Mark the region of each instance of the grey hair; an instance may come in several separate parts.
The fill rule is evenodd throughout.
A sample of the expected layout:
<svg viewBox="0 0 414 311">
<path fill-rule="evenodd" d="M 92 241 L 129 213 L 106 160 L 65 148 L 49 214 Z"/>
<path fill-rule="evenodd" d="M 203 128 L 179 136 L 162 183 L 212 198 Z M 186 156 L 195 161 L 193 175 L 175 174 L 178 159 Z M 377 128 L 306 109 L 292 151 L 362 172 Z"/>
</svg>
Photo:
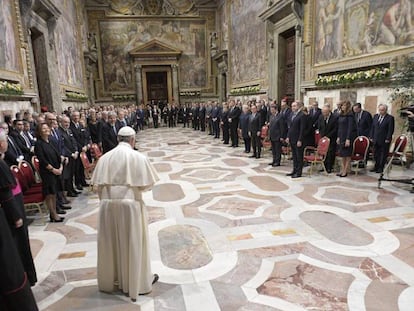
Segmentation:
<svg viewBox="0 0 414 311">
<path fill-rule="evenodd" d="M 118 142 L 124 142 L 129 143 L 134 137 L 135 139 L 135 135 L 127 136 L 122 136 L 118 135 Z"/>
</svg>

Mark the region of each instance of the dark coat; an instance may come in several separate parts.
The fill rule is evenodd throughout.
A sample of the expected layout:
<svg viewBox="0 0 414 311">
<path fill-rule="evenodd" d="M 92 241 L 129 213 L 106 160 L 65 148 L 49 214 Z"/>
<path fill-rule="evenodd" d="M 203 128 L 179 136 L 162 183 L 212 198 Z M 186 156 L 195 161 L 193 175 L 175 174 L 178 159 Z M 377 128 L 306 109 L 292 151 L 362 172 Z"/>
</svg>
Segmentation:
<svg viewBox="0 0 414 311">
<path fill-rule="evenodd" d="M 328 122 L 326 122 L 323 115 L 320 115 L 318 122 L 318 126 L 319 132 L 321 138 L 326 136 L 326 137 L 330 138 L 330 140 L 331 144 L 335 142 L 337 137 L 338 125 L 338 118 L 332 112 L 328 118 Z"/>
<path fill-rule="evenodd" d="M 251 134 L 251 136 L 256 136 L 257 132 L 260 132 L 261 130 L 262 125 L 261 124 L 261 116 L 259 112 L 258 111 L 255 115 L 251 114 L 249 120 L 249 131 Z"/>
<path fill-rule="evenodd" d="M 368 111 L 362 110 L 360 116 L 359 115 L 354 113 L 355 118 L 357 125 L 357 135 L 360 136 L 364 136 L 369 137 L 370 135 L 371 130 L 372 126 L 372 122 L 373 120 L 371 115 Z"/>
<path fill-rule="evenodd" d="M 295 144 L 299 141 L 303 142 L 304 135 L 304 131 L 306 128 L 306 119 L 304 113 L 301 111 L 299 111 L 294 119 L 292 120 L 293 115 L 293 111 L 290 118 L 290 125 L 287 136 L 291 145 Z"/>
<path fill-rule="evenodd" d="M 245 138 L 249 138 L 249 131 L 250 113 L 243 113 L 240 115 L 239 122 L 239 128 L 241 131 L 242 137 Z"/>
<path fill-rule="evenodd" d="M 285 139 L 287 134 L 286 129 L 285 121 L 282 115 L 280 114 L 276 114 L 278 115 L 273 115 L 270 117 L 269 128 L 269 132 L 270 140 L 273 141 L 280 141 L 280 139 Z"/>
<path fill-rule="evenodd" d="M 383 120 L 380 124 L 379 119 L 379 114 L 376 114 L 373 119 L 373 122 L 370 137 L 373 141 L 374 144 L 379 144 L 377 145 L 385 144 L 385 141 L 391 142 L 394 131 L 395 125 L 394 117 L 389 114 L 385 115 Z"/>
<path fill-rule="evenodd" d="M 118 145 L 117 135 L 114 131 L 112 126 L 108 123 L 105 123 L 103 127 L 102 128 L 102 143 L 103 153 L 105 153 L 113 149 L 114 148 Z M 117 131 L 117 133 L 119 129 L 115 127 Z"/>
</svg>

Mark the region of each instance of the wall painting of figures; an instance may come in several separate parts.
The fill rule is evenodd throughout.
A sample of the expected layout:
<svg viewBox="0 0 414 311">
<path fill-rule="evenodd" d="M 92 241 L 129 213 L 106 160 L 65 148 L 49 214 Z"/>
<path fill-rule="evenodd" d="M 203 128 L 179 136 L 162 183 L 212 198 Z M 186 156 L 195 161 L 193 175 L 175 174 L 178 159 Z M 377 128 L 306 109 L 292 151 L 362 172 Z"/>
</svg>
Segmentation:
<svg viewBox="0 0 414 311">
<path fill-rule="evenodd" d="M 143 19 L 116 21 L 103 20 L 99 22 L 100 42 L 103 72 L 105 77 L 104 88 L 106 92 L 134 91 L 133 76 L 133 69 L 128 53 L 140 46 L 154 39 L 180 50 L 182 54 L 179 65 L 180 71 L 180 89 L 193 88 L 205 88 L 207 85 L 207 61 L 208 55 L 206 49 L 206 21 L 201 19 L 169 19 L 164 18 L 163 20 L 149 19 Z"/>
<path fill-rule="evenodd" d="M 315 2 L 314 44 L 314 64 L 326 64 L 352 57 L 364 55 L 368 56 L 383 52 L 414 46 L 414 23 L 413 18 L 414 0 L 319 0 Z"/>
<path fill-rule="evenodd" d="M 73 1 L 63 0 L 59 8 L 62 13 L 61 17 L 58 19 L 55 31 L 56 51 L 57 55 L 59 83 L 67 88 L 73 88 L 79 90 L 84 90 L 83 79 L 83 58 L 81 52 L 81 37 L 80 33 L 77 9 L 78 1 Z"/>
<path fill-rule="evenodd" d="M 21 70 L 19 56 L 20 58 L 19 42 L 19 38 L 17 30 L 16 17 L 14 9 L 14 0 L 0 0 L 0 78 L 3 76 L 1 71 L 13 72 L 20 73 Z"/>
<path fill-rule="evenodd" d="M 230 12 L 231 26 L 230 40 L 231 80 L 232 88 L 245 84 L 251 84 L 252 82 L 266 79 L 267 72 L 266 49 L 267 45 L 266 40 L 266 24 L 260 20 L 259 15 L 266 7 L 266 0 L 232 0 Z"/>
</svg>

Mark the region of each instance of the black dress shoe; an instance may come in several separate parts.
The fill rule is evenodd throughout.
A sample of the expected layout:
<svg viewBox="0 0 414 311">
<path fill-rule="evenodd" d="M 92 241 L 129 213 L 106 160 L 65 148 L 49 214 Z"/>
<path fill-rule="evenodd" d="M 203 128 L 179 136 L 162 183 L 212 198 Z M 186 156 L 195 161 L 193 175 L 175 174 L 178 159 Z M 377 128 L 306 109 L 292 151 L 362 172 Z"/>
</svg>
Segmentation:
<svg viewBox="0 0 414 311">
<path fill-rule="evenodd" d="M 154 279 L 153 277 L 152 285 L 156 283 L 156 281 L 157 283 L 159 279 L 159 275 L 158 274 L 154 274 Z"/>
<path fill-rule="evenodd" d="M 78 190 L 83 190 L 83 189 L 82 185 L 77 185 L 76 188 Z"/>
<path fill-rule="evenodd" d="M 277 164 L 272 164 L 272 167 L 277 167 L 282 165 L 275 163 Z"/>
<path fill-rule="evenodd" d="M 57 209 L 57 214 L 66 214 L 66 211 L 62 209 Z"/>
<path fill-rule="evenodd" d="M 69 197 L 76 197 L 79 195 L 77 193 L 73 192 L 68 192 L 67 195 Z"/>
<path fill-rule="evenodd" d="M 64 206 L 66 205 L 62 205 L 61 208 L 61 209 L 65 210 L 69 210 L 73 208 L 72 207 L 68 205 Z"/>
<path fill-rule="evenodd" d="M 248 157 L 250 158 L 256 158 L 256 155 L 252 155 L 250 156 Z"/>
<path fill-rule="evenodd" d="M 86 183 L 82 183 L 82 187 L 89 187 L 89 184 L 85 182 Z"/>
<path fill-rule="evenodd" d="M 82 193 L 83 192 L 74 190 L 74 193 L 78 195 Z"/>
<path fill-rule="evenodd" d="M 299 178 L 302 176 L 299 174 L 294 174 L 290 177 L 293 178 Z"/>
<path fill-rule="evenodd" d="M 257 158 L 255 159 L 260 159 L 260 155 L 259 155 L 255 157 Z"/>
<path fill-rule="evenodd" d="M 292 176 L 296 173 L 292 172 L 287 174 L 285 175 L 287 176 Z"/>
<path fill-rule="evenodd" d="M 376 172 L 377 170 L 377 168 L 374 168 L 369 171 L 371 172 Z"/>
<path fill-rule="evenodd" d="M 53 223 L 59 223 L 64 221 L 64 218 L 62 217 L 58 218 L 60 219 L 56 219 L 50 218 L 50 222 Z"/>
<path fill-rule="evenodd" d="M 70 201 L 69 200 L 66 200 L 62 201 L 62 204 L 70 204 Z"/>
<path fill-rule="evenodd" d="M 268 165 L 272 165 L 272 167 L 275 163 L 273 161 L 272 163 L 268 163 Z"/>
</svg>

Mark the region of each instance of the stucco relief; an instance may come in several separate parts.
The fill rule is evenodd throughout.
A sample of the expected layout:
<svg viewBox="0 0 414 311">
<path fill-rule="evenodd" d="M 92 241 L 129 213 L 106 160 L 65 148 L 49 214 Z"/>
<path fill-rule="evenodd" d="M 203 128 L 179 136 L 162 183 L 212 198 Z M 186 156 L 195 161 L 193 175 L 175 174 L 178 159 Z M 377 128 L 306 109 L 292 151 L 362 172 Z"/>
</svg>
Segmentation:
<svg viewBox="0 0 414 311">
<path fill-rule="evenodd" d="M 315 2 L 314 37 L 314 61 L 319 64 L 326 63 L 355 56 L 366 55 L 388 51 L 413 45 L 414 41 L 413 12 L 413 4 L 414 0 L 358 0 L 347 1 L 341 0 L 323 0 Z"/>
<path fill-rule="evenodd" d="M 230 42 L 231 64 L 231 83 L 233 86 L 248 83 L 266 78 L 267 69 L 266 52 L 266 33 L 265 24 L 258 17 L 267 4 L 265 0 L 249 1 L 251 0 L 232 0 L 230 14 L 231 24 L 231 35 Z"/>
<path fill-rule="evenodd" d="M 201 88 L 206 87 L 207 81 L 206 25 L 205 20 L 192 20 L 170 19 L 157 20 L 151 19 L 140 19 L 132 21 L 101 21 L 99 25 L 101 46 L 102 62 L 105 80 L 104 85 L 106 91 L 125 91 L 134 89 L 132 68 L 129 61 L 128 53 L 134 49 L 154 39 L 156 39 L 183 52 L 180 61 L 180 88 Z"/>
</svg>

